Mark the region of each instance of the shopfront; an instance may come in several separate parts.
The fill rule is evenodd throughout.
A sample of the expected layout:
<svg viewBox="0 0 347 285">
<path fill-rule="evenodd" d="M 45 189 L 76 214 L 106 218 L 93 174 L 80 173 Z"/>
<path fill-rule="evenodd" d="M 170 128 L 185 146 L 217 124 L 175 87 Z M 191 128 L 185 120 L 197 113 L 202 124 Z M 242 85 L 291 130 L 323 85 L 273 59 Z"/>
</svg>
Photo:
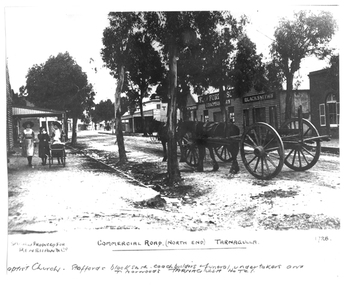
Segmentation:
<svg viewBox="0 0 347 285">
<path fill-rule="evenodd" d="M 228 91 L 226 102 L 227 114 L 229 121 L 234 123 L 243 131 L 248 126 L 256 122 L 266 122 L 278 129 L 280 122 L 280 113 L 281 113 L 279 101 L 279 97 L 275 92 L 267 93 L 250 92 L 241 98 L 233 98 L 231 91 Z M 219 92 L 202 95 L 198 97 L 197 114 L 198 121 L 208 122 L 209 121 L 219 122 L 223 121 L 222 117 L 222 113 L 220 109 Z"/>
</svg>

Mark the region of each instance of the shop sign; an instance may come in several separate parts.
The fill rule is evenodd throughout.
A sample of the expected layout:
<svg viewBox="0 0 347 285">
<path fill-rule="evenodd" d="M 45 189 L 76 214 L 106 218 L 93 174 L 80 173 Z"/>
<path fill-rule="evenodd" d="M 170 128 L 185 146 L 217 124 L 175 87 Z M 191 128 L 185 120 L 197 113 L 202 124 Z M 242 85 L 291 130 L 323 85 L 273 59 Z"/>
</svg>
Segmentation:
<svg viewBox="0 0 347 285">
<path fill-rule="evenodd" d="M 197 110 L 197 105 L 192 105 L 194 106 L 187 106 L 187 110 L 189 111 L 193 110 Z"/>
<path fill-rule="evenodd" d="M 201 103 L 205 103 L 205 107 L 208 108 L 216 107 L 220 106 L 219 93 L 211 93 L 213 94 L 202 95 L 198 97 L 198 103 L 203 104 Z M 226 101 L 226 105 L 230 105 L 232 96 L 231 92 L 227 92 L 226 97 L 227 97 Z"/>
<path fill-rule="evenodd" d="M 247 96 L 243 97 L 243 103 L 250 103 L 259 101 L 275 99 L 275 93 L 271 93 L 267 94 L 263 93 L 265 94 L 260 94 L 249 96 Z"/>
</svg>

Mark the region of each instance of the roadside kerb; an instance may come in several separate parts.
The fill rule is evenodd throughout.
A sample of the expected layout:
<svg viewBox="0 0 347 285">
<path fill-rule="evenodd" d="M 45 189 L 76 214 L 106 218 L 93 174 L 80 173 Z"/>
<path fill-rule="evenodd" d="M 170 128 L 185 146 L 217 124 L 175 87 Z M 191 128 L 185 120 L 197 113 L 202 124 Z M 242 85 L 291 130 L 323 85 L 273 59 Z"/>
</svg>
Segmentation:
<svg viewBox="0 0 347 285">
<path fill-rule="evenodd" d="M 95 161 L 109 168 L 126 177 L 127 179 L 131 180 L 140 186 L 147 188 L 149 188 L 153 190 L 154 185 L 147 185 L 135 179 L 131 176 L 120 170 L 97 159 L 89 155 L 85 152 L 79 149 L 77 149 L 69 145 L 65 146 L 77 152 L 81 153 L 85 156 L 90 158 Z"/>
</svg>

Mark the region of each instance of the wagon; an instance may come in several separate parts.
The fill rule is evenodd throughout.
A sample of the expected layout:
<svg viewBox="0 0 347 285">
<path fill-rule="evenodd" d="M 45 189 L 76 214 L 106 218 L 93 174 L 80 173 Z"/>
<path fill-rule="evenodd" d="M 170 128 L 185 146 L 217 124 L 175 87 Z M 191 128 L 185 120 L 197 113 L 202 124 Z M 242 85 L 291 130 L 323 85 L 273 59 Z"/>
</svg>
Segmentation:
<svg viewBox="0 0 347 285">
<path fill-rule="evenodd" d="M 49 147 L 49 167 L 54 164 L 53 163 L 54 158 L 59 158 L 60 161 L 63 167 L 65 167 L 66 161 L 66 155 L 65 148 L 65 144 L 61 143 L 58 143 L 54 144 L 50 144 Z"/>
<path fill-rule="evenodd" d="M 208 138 L 207 142 L 213 145 L 214 150 L 218 158 L 227 162 L 231 160 L 231 156 L 228 150 L 228 146 L 233 142 L 237 141 L 239 144 L 242 161 L 245 167 L 250 174 L 259 179 L 266 180 L 272 179 L 278 175 L 284 165 L 295 171 L 304 171 L 313 167 L 317 162 L 319 158 L 321 149 L 321 141 L 325 141 L 329 140 L 328 135 L 320 136 L 314 125 L 309 120 L 302 118 L 302 109 L 300 106 L 298 112 L 298 117 L 288 120 L 278 129 L 264 122 L 258 122 L 253 124 L 246 129 L 242 135 L 226 137 L 227 138 Z M 191 134 L 186 134 L 182 141 L 185 143 L 186 163 L 191 166 L 197 166 L 198 158 L 198 150 L 196 145 L 191 138 Z"/>
</svg>

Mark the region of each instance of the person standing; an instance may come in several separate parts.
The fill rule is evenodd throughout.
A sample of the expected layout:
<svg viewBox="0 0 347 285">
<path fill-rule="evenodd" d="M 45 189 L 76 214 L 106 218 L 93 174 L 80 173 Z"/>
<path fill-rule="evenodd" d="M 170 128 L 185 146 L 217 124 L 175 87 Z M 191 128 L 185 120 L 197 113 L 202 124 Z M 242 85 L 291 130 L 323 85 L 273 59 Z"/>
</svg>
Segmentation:
<svg viewBox="0 0 347 285">
<path fill-rule="evenodd" d="M 25 122 L 23 125 L 24 129 L 22 133 L 22 155 L 25 157 L 27 157 L 29 167 L 33 167 L 32 164 L 32 158 L 34 154 L 34 145 L 35 135 L 33 130 L 32 129 L 34 125 L 34 123 L 29 121 L 30 122 Z"/>
<path fill-rule="evenodd" d="M 49 155 L 49 144 L 50 138 L 46 131 L 47 130 L 43 127 L 40 128 L 40 133 L 38 134 L 39 144 L 39 157 L 40 157 L 42 161 L 42 165 L 46 165 L 47 158 Z"/>
</svg>

